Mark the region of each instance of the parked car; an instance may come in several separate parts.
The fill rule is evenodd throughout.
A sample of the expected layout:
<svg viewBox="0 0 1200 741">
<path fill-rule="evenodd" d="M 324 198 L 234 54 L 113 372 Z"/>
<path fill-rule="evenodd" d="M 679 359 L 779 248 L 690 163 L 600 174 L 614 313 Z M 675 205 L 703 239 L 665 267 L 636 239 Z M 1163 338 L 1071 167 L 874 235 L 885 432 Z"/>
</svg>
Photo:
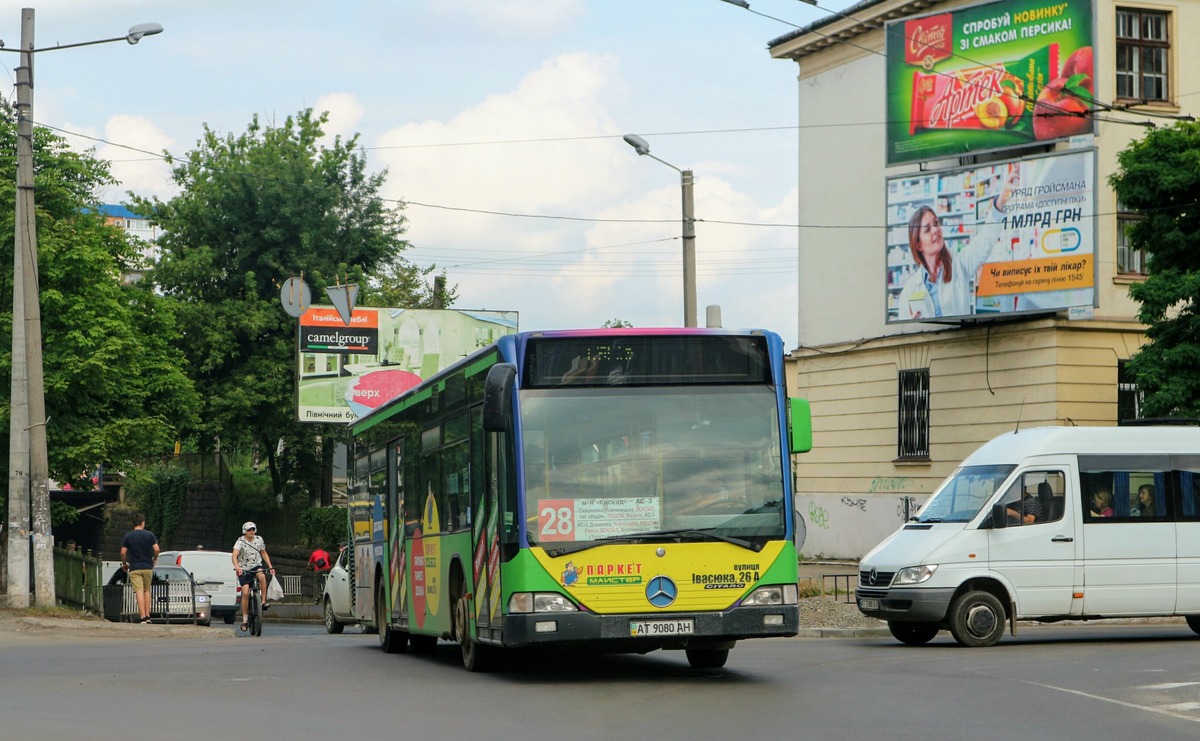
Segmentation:
<svg viewBox="0 0 1200 741">
<path fill-rule="evenodd" d="M 210 595 L 194 581 L 188 571 L 179 566 L 169 565 L 159 565 L 154 567 L 151 589 L 150 619 L 155 622 L 193 622 L 207 626 L 211 621 L 211 604 Z M 132 587 L 128 582 L 128 574 L 122 569 L 113 573 L 104 588 L 103 606 L 105 619 L 115 622 L 136 620 L 138 615 L 135 596 Z"/>
<path fill-rule="evenodd" d="M 349 549 L 347 548 L 341 551 L 334 565 L 327 575 L 321 601 L 325 626 L 328 633 L 335 634 L 342 633 L 346 625 L 357 623 L 352 611 L 351 593 L 352 585 L 347 566 Z"/>
<path fill-rule="evenodd" d="M 211 609 L 213 617 L 221 618 L 225 624 L 233 624 L 240 614 L 240 597 L 238 591 L 238 580 L 232 564 L 232 553 L 228 551 L 202 550 L 180 550 L 176 551 L 164 551 L 159 554 L 159 564 L 180 566 L 190 573 L 198 586 L 202 587 L 211 596 Z"/>
</svg>

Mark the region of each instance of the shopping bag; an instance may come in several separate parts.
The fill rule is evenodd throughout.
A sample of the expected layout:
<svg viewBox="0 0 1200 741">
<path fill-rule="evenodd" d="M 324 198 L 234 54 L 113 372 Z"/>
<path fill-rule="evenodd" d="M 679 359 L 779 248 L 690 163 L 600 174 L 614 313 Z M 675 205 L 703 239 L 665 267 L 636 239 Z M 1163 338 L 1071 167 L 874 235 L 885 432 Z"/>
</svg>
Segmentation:
<svg viewBox="0 0 1200 741">
<path fill-rule="evenodd" d="M 267 600 L 282 600 L 284 596 L 284 591 L 278 579 L 273 575 L 272 575 L 268 586 L 266 596 Z"/>
</svg>

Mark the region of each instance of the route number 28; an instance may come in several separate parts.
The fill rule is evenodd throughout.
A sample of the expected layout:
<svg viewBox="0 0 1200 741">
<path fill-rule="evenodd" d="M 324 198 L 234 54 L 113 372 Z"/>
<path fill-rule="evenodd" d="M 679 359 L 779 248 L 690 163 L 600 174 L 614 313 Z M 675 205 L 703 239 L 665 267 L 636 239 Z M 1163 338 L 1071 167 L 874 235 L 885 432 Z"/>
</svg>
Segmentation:
<svg viewBox="0 0 1200 741">
<path fill-rule="evenodd" d="M 539 532 L 543 541 L 569 540 L 573 537 L 575 520 L 574 504 L 573 500 L 542 500 L 539 504 Z"/>
</svg>

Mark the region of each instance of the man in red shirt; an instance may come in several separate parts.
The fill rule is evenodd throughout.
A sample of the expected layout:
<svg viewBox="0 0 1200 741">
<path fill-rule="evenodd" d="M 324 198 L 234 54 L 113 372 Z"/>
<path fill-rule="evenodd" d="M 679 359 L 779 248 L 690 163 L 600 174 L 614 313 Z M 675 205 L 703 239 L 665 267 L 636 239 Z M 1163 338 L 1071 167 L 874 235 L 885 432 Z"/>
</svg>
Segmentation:
<svg viewBox="0 0 1200 741">
<path fill-rule="evenodd" d="M 328 572 L 332 567 L 330 555 L 327 551 L 318 547 L 311 554 L 308 560 L 308 567 L 316 573 L 321 573 Z"/>
</svg>

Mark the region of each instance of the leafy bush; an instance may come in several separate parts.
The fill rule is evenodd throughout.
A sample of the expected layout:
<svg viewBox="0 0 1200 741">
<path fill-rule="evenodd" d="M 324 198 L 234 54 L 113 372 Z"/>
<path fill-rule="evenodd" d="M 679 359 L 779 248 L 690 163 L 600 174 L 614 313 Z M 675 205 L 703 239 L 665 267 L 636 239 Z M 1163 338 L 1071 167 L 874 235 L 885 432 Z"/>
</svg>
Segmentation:
<svg viewBox="0 0 1200 741">
<path fill-rule="evenodd" d="M 300 521 L 301 532 L 309 546 L 318 546 L 328 550 L 340 543 L 345 542 L 348 537 L 348 511 L 340 507 L 332 507 L 315 507 L 307 509 L 301 514 Z"/>
<path fill-rule="evenodd" d="M 129 499 L 146 517 L 146 527 L 156 533 L 160 542 L 171 542 L 180 520 L 192 475 L 186 468 L 169 464 L 155 464 L 147 467 L 134 469 L 129 472 Z"/>
</svg>

